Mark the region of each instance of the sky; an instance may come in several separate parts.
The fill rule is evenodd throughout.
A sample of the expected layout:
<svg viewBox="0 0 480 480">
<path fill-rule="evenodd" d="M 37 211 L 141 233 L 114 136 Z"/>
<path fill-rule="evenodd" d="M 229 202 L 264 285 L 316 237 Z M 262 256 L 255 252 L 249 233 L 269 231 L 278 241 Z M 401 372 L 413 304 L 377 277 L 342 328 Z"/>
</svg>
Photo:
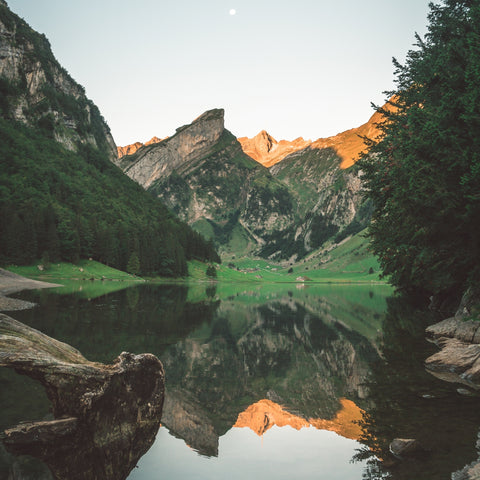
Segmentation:
<svg viewBox="0 0 480 480">
<path fill-rule="evenodd" d="M 371 102 L 382 105 L 386 98 L 384 92 L 394 88 L 394 70 L 392 56 L 402 61 L 415 42 L 415 32 L 423 36 L 426 31 L 429 0 L 102 0 L 6 0 L 11 9 L 49 39 L 55 56 L 77 82 L 84 86 L 88 97 L 96 103 L 111 129 L 115 141 L 120 147 L 137 141 L 145 142 L 155 135 L 161 138 L 174 134 L 176 128 L 189 123 L 208 109 L 225 108 L 225 127 L 238 137 L 251 137 L 265 129 L 276 139 L 316 139 L 330 136 L 365 123 L 373 113 Z"/>
</svg>

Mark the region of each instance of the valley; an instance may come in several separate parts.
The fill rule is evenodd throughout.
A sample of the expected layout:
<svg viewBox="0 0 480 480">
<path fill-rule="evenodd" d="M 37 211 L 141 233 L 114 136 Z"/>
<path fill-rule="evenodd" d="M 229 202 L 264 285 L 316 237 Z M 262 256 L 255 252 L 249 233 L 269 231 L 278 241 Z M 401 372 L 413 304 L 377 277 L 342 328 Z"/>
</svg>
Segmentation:
<svg viewBox="0 0 480 480">
<path fill-rule="evenodd" d="M 207 111 L 189 124 L 178 128 L 175 134 L 162 140 L 155 138 L 145 144 L 140 142 L 119 148 L 119 158 L 115 163 L 131 178 L 164 202 L 169 209 L 207 238 L 213 240 L 223 258 L 231 256 L 257 256 L 274 261 L 300 261 L 326 245 L 332 246 L 364 229 L 369 223 L 371 206 L 362 199 L 360 173 L 354 164 L 365 150 L 364 136 L 375 138 L 379 133 L 376 123 L 381 122 L 381 116 L 375 113 L 366 124 L 330 138 L 307 141 L 300 138 L 291 142 L 284 140 L 278 142 L 264 130 L 253 138 L 236 138 L 225 128 L 223 109 Z"/>
</svg>

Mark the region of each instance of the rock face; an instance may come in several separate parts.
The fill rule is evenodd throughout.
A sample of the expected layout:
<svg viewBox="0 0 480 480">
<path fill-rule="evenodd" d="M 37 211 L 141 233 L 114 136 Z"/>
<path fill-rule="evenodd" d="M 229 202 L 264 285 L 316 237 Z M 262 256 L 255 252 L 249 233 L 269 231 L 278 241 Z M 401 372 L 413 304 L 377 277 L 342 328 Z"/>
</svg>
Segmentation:
<svg viewBox="0 0 480 480">
<path fill-rule="evenodd" d="M 64 68 L 63 69 L 52 54 L 48 40 L 42 35 L 31 29 L 26 22 L 11 12 L 5 2 L 0 2 L 0 98 L 0 117 L 14 120 L 30 125 L 38 126 L 70 150 L 77 151 L 80 145 L 89 145 L 104 151 L 112 161 L 117 157 L 116 147 L 108 127 L 96 107 L 85 95 L 84 88 L 75 82 Z"/>
<path fill-rule="evenodd" d="M 289 227 L 294 224 L 295 218 L 293 203 L 288 189 L 274 178 L 267 169 L 246 155 L 235 137 L 224 128 L 224 110 L 216 109 L 205 113 L 188 125 L 179 128 L 174 136 L 155 144 L 142 147 L 133 155 L 122 157 L 117 163 L 128 175 L 161 199 L 175 214 L 207 236 L 214 236 L 220 244 L 227 245 L 234 239 L 237 244 L 241 243 L 245 249 L 251 249 L 265 242 L 264 236 Z"/>
<path fill-rule="evenodd" d="M 155 136 L 153 138 L 148 141 L 144 144 L 140 142 L 136 142 L 133 144 L 121 147 L 117 147 L 118 158 L 121 159 L 120 158 L 128 155 L 132 155 L 140 148 L 144 146 L 147 146 L 152 144 L 159 143 L 166 139 L 161 139 Z"/>
<path fill-rule="evenodd" d="M 431 326 L 427 328 L 426 332 L 428 338 L 435 342 L 442 350 L 426 359 L 425 364 L 428 371 L 434 375 L 442 379 L 447 381 L 465 384 L 476 389 L 480 389 L 480 322 L 473 320 L 465 320 L 453 317 Z"/>
<path fill-rule="evenodd" d="M 151 144 L 149 148 L 141 148 L 134 157 L 128 156 L 123 158 L 118 162 L 127 175 L 147 189 L 157 180 L 168 175 L 183 165 L 204 155 L 218 141 L 224 130 L 224 109 L 216 109 L 204 113 L 189 125 L 178 128 L 176 134 L 164 141 L 157 144 Z"/>
<path fill-rule="evenodd" d="M 278 142 L 263 129 L 261 132 L 251 139 L 246 137 L 238 138 L 244 152 L 251 157 L 266 167 L 270 167 L 281 161 L 287 156 L 310 145 L 311 141 L 298 138 L 292 141 L 282 140 Z"/>
<path fill-rule="evenodd" d="M 340 168 L 347 169 L 355 163 L 366 150 L 366 146 L 364 142 L 363 137 L 375 139 L 379 136 L 380 131 L 377 125 L 383 121 L 383 116 L 376 111 L 367 122 L 359 127 L 351 129 L 328 138 L 315 140 L 311 145 L 311 148 L 320 150 L 327 148 L 332 148 L 341 159 Z M 387 104 L 384 108 L 390 108 Z"/>
<path fill-rule="evenodd" d="M 164 397 L 164 373 L 162 365 L 156 357 L 150 354 L 136 355 L 122 353 L 111 366 L 87 361 L 77 350 L 66 344 L 57 341 L 5 315 L 0 315 L 0 366 L 12 368 L 41 382 L 52 404 L 54 420 L 22 424 L 4 431 L 3 442 L 8 451 L 15 454 L 27 454 L 37 457 L 47 464 L 56 479 L 125 479 L 141 457 L 153 443 L 160 422 Z"/>
<path fill-rule="evenodd" d="M 174 136 L 154 144 L 142 146 L 133 154 L 121 157 L 117 163 L 129 176 L 163 200 L 172 211 L 207 237 L 212 237 L 226 251 L 237 253 L 253 253 L 273 259 L 299 258 L 340 234 L 342 239 L 363 229 L 370 220 L 370 207 L 364 204 L 360 194 L 360 173 L 343 168 L 344 160 L 337 151 L 339 147 L 325 147 L 300 138 L 292 142 L 278 142 L 264 130 L 253 139 L 245 138 L 238 140 L 224 128 L 223 110 L 217 109 L 205 113 L 189 125 L 179 128 Z M 370 124 L 351 131 L 341 137 L 354 144 L 349 150 L 358 150 L 357 133 L 373 128 Z M 259 164 L 275 165 L 268 170 Z M 337 145 L 340 140 L 328 144 Z"/>
<path fill-rule="evenodd" d="M 341 158 L 340 169 L 345 169 L 351 166 L 359 159 L 361 155 L 366 149 L 363 137 L 374 139 L 378 137 L 380 131 L 377 125 L 382 122 L 382 116 L 378 113 L 374 113 L 370 119 L 364 124 L 359 127 L 350 129 L 331 137 L 318 139 L 314 141 L 306 140 L 300 137 L 292 141 L 282 140 L 278 142 L 264 130 L 252 138 L 242 137 L 238 139 L 242 146 L 244 152 L 266 167 L 271 167 L 282 161 L 288 156 L 306 149 L 316 150 L 331 149 Z"/>
</svg>

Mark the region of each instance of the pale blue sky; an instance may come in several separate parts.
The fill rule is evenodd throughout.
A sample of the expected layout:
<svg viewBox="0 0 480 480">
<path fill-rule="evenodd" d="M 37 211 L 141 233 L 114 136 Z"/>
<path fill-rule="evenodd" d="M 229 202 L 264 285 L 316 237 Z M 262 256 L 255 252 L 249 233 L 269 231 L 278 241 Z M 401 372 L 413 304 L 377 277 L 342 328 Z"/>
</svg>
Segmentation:
<svg viewBox="0 0 480 480">
<path fill-rule="evenodd" d="M 188 123 L 208 109 L 219 107 L 226 109 L 226 127 L 237 136 L 253 136 L 264 128 L 277 139 L 293 139 L 299 136 L 312 139 L 329 136 L 366 122 L 373 112 L 369 102 L 383 103 L 383 91 L 393 88 L 392 56 L 402 60 L 414 42 L 414 33 L 425 34 L 429 0 L 174 0 L 7 0 L 11 9 L 49 39 L 57 59 L 86 90 L 87 94 L 99 107 L 111 129 L 116 143 L 120 145 L 171 135 L 177 127 Z M 236 16 L 229 15 L 230 9 L 236 9 Z"/>
</svg>

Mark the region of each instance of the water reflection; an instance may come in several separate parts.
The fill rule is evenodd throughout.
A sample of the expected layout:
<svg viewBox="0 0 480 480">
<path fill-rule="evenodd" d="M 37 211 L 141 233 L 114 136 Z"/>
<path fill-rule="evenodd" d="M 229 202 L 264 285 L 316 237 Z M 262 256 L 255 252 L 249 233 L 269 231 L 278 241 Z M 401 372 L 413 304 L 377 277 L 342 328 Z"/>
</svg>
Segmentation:
<svg viewBox="0 0 480 480">
<path fill-rule="evenodd" d="M 225 288 L 166 286 L 143 286 L 93 298 L 91 293 L 80 295 L 60 295 L 47 291 L 22 295 L 39 302 L 39 307 L 15 315 L 17 319 L 77 348 L 89 359 L 108 363 L 122 351 L 154 353 L 162 360 L 166 371 L 166 394 L 162 424 L 175 436 L 203 455 L 213 457 L 219 455 L 219 438 L 245 438 L 244 430 L 278 435 L 277 428 L 287 417 L 308 424 L 312 428 L 302 428 L 303 433 L 319 429 L 330 430 L 348 438 L 357 438 L 359 433 L 353 422 L 361 410 L 371 407 L 364 384 L 370 365 L 380 360 L 376 340 L 385 307 L 385 297 L 390 290 L 359 287 L 316 287 L 298 290 L 286 286 L 261 289 L 255 287 Z M 19 422 L 27 409 L 28 397 L 20 395 L 21 388 L 0 392 L 0 403 L 18 404 L 18 414 L 11 412 L 8 419 L 0 419 L 2 424 Z M 263 404 L 263 426 L 259 427 L 258 419 L 246 423 L 244 414 L 259 404 Z M 169 457 L 162 456 L 155 472 L 168 470 Z M 155 478 L 142 473 L 142 461 L 133 478 Z"/>
<path fill-rule="evenodd" d="M 218 438 L 238 423 L 239 415 L 261 400 L 273 408 L 277 405 L 309 425 L 334 419 L 342 408 L 342 397 L 361 405 L 365 400 L 364 382 L 368 371 L 367 366 L 378 354 L 373 344 L 360 334 L 329 315 L 314 314 L 303 302 L 289 296 L 257 305 L 238 302 L 222 302 L 210 324 L 194 332 L 167 350 L 162 358 L 167 374 L 166 402 L 162 422 L 177 436 L 204 455 L 218 455 Z M 278 412 L 271 410 L 263 414 L 263 420 L 274 417 Z M 252 431 L 258 430 L 257 425 L 251 424 Z M 320 309 L 327 309 L 324 302 Z"/>
<path fill-rule="evenodd" d="M 373 361 L 370 365 L 371 374 L 368 383 L 370 401 L 361 424 L 364 433 L 361 440 L 366 446 L 356 455 L 356 459 L 370 458 L 370 464 L 363 477 L 371 480 L 383 478 L 388 472 L 393 480 L 408 480 L 415 478 L 426 480 L 450 479 L 452 473 L 478 457 L 475 447 L 480 420 L 480 411 L 478 407 L 478 398 L 463 397 L 455 390 L 459 387 L 438 380 L 424 370 L 424 360 L 437 349 L 425 341 L 425 327 L 437 320 L 422 303 L 400 298 L 389 298 L 387 313 L 382 327 L 383 337 L 381 352 L 381 360 Z M 416 438 L 426 451 L 418 458 L 397 459 L 389 452 L 389 444 L 395 438 Z"/>
</svg>

